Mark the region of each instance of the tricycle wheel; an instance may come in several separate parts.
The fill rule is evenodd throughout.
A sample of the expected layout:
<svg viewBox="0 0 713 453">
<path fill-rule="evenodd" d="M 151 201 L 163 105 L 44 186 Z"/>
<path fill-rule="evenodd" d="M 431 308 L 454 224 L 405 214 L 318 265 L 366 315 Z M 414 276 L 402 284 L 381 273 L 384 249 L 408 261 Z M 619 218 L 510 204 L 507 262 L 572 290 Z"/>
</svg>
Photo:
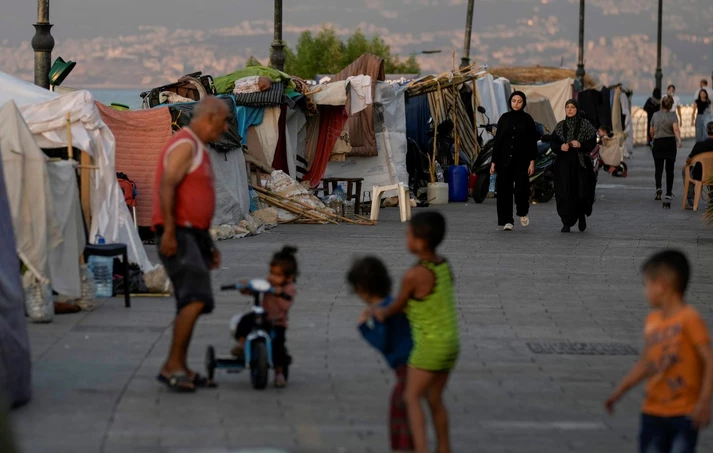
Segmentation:
<svg viewBox="0 0 713 453">
<path fill-rule="evenodd" d="M 252 344 L 250 369 L 250 373 L 252 386 L 256 389 L 261 390 L 265 388 L 267 384 L 269 367 L 268 366 L 267 348 L 263 341 L 257 341 Z"/>
<path fill-rule="evenodd" d="M 208 379 L 211 381 L 215 378 L 214 377 L 216 366 L 216 359 L 215 350 L 213 346 L 208 346 L 206 351 L 205 362 L 206 371 Z"/>
</svg>

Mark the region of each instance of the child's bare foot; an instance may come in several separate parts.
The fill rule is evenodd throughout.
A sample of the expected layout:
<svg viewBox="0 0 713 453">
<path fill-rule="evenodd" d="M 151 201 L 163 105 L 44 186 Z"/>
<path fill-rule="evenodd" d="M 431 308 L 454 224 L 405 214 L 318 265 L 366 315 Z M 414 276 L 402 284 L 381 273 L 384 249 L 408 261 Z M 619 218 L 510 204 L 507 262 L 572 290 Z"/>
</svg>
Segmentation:
<svg viewBox="0 0 713 453">
<path fill-rule="evenodd" d="M 238 344 L 231 349 L 231 353 L 235 358 L 240 360 L 244 360 L 245 357 L 244 348 L 242 345 Z"/>
<path fill-rule="evenodd" d="M 285 388 L 287 384 L 284 375 L 281 373 L 277 373 L 275 376 L 275 380 L 274 384 L 276 388 Z"/>
</svg>

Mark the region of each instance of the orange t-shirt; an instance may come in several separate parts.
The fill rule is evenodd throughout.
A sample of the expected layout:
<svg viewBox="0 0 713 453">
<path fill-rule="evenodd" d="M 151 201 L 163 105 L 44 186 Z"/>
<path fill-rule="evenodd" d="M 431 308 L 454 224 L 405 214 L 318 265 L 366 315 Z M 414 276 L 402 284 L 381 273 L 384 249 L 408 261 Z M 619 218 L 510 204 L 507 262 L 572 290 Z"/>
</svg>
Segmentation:
<svg viewBox="0 0 713 453">
<path fill-rule="evenodd" d="M 688 305 L 666 320 L 660 311 L 650 312 L 645 325 L 645 354 L 644 359 L 651 374 L 647 381 L 642 412 L 648 415 L 664 417 L 683 416 L 692 414 L 699 397 L 703 379 L 704 367 L 696 346 L 709 343 L 709 335 L 705 324 L 696 310 Z"/>
</svg>

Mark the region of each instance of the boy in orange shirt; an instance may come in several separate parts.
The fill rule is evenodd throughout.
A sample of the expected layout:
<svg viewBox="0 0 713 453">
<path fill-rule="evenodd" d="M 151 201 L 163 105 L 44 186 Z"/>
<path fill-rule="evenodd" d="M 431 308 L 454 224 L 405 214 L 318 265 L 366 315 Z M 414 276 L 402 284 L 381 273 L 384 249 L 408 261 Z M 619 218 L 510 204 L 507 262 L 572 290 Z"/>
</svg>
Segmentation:
<svg viewBox="0 0 713 453">
<path fill-rule="evenodd" d="M 616 402 L 629 390 L 643 380 L 647 380 L 641 418 L 641 429 L 639 437 L 639 451 L 663 453 L 694 453 L 699 430 L 708 425 L 711 415 L 710 401 L 713 390 L 713 355 L 706 326 L 697 311 L 685 303 L 684 296 L 689 281 L 690 267 L 687 258 L 679 251 L 667 250 L 658 253 L 646 261 L 642 267 L 646 296 L 652 309 L 646 320 L 644 332 L 645 346 L 641 358 L 605 403 L 607 410 L 612 413 Z"/>
</svg>

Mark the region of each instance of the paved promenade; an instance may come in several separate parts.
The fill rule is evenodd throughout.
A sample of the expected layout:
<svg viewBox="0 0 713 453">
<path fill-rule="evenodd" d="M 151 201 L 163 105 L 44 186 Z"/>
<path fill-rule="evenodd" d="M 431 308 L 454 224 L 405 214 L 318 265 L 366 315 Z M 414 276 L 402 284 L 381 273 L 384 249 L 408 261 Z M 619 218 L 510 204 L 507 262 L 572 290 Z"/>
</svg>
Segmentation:
<svg viewBox="0 0 713 453">
<path fill-rule="evenodd" d="M 663 246 L 685 250 L 695 266 L 689 298 L 713 329 L 713 227 L 703 226 L 700 213 L 680 210 L 681 178 L 676 175 L 676 199 L 670 212 L 653 200 L 653 165 L 648 148 L 636 148 L 628 179 L 600 174 L 596 205 L 586 233 L 561 234 L 554 201 L 531 207 L 531 225 L 506 234 L 496 229 L 495 199 L 481 204 L 453 204 L 439 208 L 448 218 L 448 236 L 441 251 L 451 262 L 455 273 L 463 350 L 446 394 L 455 453 L 489 452 L 567 452 L 606 453 L 635 451 L 641 390 L 631 393 L 610 418 L 601 405 L 613 387 L 634 362 L 641 347 L 641 329 L 647 310 L 638 269 L 643 259 Z M 57 317 L 51 325 L 30 325 L 34 362 L 34 396 L 30 404 L 11 413 L 23 453 L 225 453 L 232 452 L 351 453 L 388 452 L 387 407 L 393 376 L 380 357 L 361 340 L 354 325 L 363 306 L 346 288 L 344 274 L 353 256 L 366 253 L 381 255 L 397 278 L 414 260 L 405 250 L 404 229 L 394 208 L 382 210 L 382 221 L 376 227 L 285 225 L 257 237 L 220 242 L 224 267 L 213 275 L 215 286 L 240 279 L 263 276 L 271 253 L 286 243 L 298 245 L 301 270 L 298 298 L 291 313 L 288 345 L 295 360 L 288 389 L 252 391 L 247 375 L 218 374 L 220 387 L 186 395 L 169 394 L 154 378 L 168 350 L 174 303 L 168 298 L 136 298 L 127 310 L 120 299 L 105 300 L 94 312 Z M 200 320 L 190 353 L 193 366 L 202 371 L 204 349 L 209 343 L 225 354 L 231 346 L 227 320 L 248 308 L 249 300 L 237 294 L 219 293 L 215 313 Z M 713 452 L 713 431 L 702 434 L 699 452 Z"/>
</svg>

